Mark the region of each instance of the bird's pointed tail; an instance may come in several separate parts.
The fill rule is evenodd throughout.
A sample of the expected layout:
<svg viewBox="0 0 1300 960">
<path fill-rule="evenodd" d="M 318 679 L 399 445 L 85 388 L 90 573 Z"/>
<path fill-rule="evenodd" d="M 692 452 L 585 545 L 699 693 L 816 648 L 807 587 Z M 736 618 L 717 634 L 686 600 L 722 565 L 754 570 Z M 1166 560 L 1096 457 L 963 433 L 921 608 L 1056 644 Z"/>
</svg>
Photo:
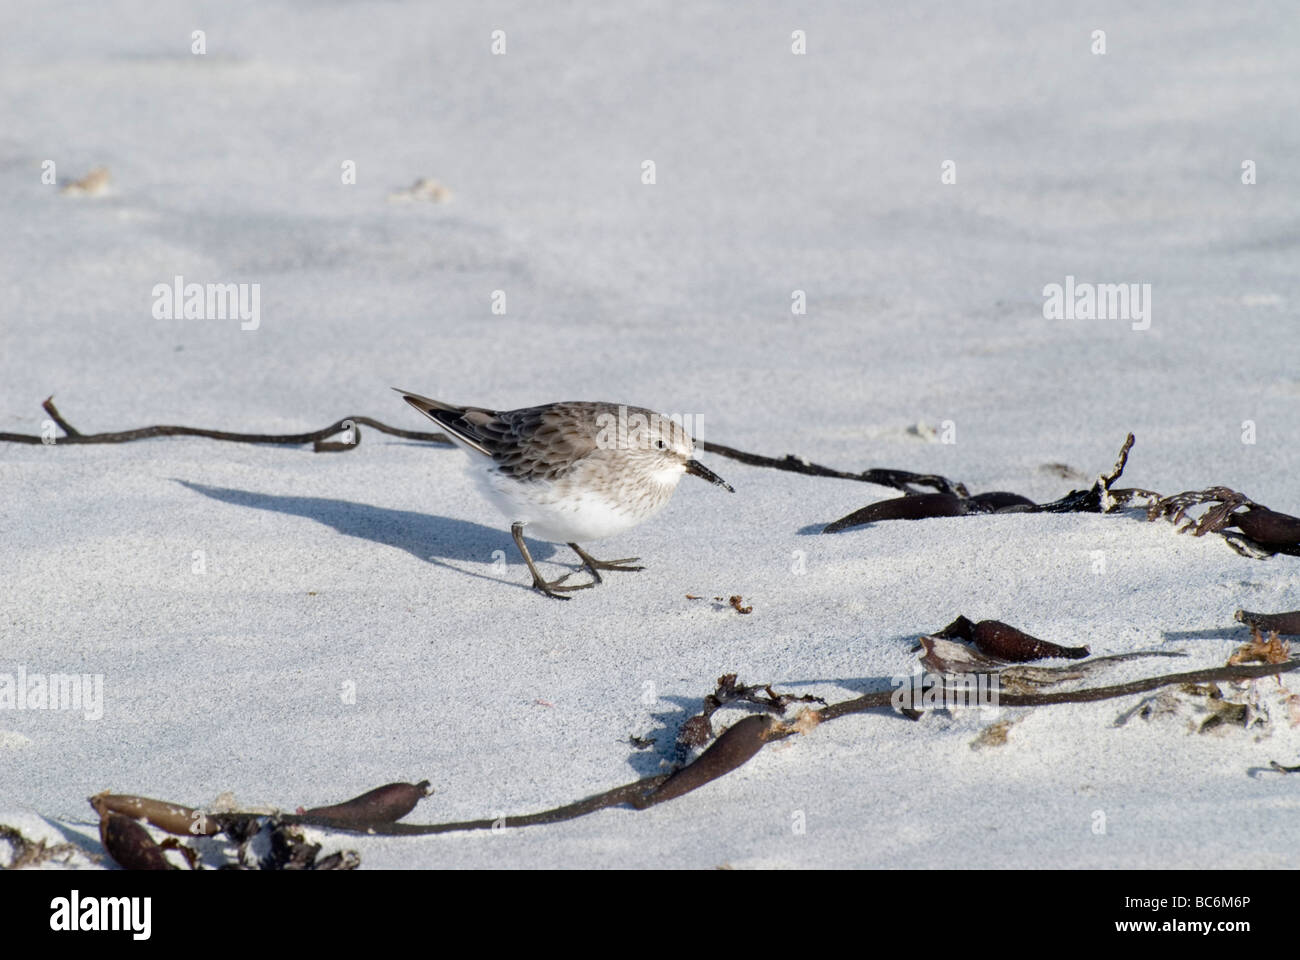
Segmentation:
<svg viewBox="0 0 1300 960">
<path fill-rule="evenodd" d="M 465 419 L 467 414 L 473 411 L 490 415 L 494 412 L 479 408 L 459 406 L 442 402 L 399 388 L 393 387 L 410 405 L 436 423 L 456 442 L 481 454 L 491 456 L 490 452 L 471 431 L 471 426 Z"/>
</svg>

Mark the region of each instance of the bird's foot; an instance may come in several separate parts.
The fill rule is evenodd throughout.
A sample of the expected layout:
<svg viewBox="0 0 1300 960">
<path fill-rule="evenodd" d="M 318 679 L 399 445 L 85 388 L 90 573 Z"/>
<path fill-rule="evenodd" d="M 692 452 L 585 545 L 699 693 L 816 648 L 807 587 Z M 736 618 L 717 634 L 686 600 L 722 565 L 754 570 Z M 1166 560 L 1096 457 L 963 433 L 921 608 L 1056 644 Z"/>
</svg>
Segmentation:
<svg viewBox="0 0 1300 960">
<path fill-rule="evenodd" d="M 629 565 L 635 563 L 640 559 L 636 557 L 605 561 L 596 559 L 576 544 L 570 543 L 569 545 L 581 559 L 583 567 L 589 571 L 597 583 L 603 582 L 599 572 L 601 570 L 633 572 L 644 570 L 644 567 Z"/>
<path fill-rule="evenodd" d="M 645 570 L 643 566 L 628 566 L 639 558 L 634 557 L 619 560 L 603 561 L 592 559 L 583 561 L 583 567 L 590 572 L 596 583 L 603 582 L 599 570 L 634 572 Z"/>
<path fill-rule="evenodd" d="M 566 574 L 552 581 L 547 581 L 537 576 L 534 577 L 533 588 L 550 597 L 557 599 L 568 600 L 566 593 L 594 586 L 597 581 L 573 585 L 561 585 L 573 574 Z"/>
<path fill-rule="evenodd" d="M 584 565 L 590 569 L 595 570 L 609 570 L 640 571 L 646 569 L 642 566 L 628 566 L 628 564 L 632 564 L 639 560 L 639 557 L 634 557 L 615 560 L 605 561 L 592 559 Z"/>
</svg>

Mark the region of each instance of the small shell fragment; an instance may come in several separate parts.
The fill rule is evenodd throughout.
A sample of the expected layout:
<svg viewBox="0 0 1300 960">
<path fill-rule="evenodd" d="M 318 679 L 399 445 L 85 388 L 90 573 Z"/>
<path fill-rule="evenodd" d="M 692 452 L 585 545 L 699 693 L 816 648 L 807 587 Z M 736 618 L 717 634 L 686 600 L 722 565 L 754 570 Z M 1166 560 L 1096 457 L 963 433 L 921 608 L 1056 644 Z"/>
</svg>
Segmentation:
<svg viewBox="0 0 1300 960">
<path fill-rule="evenodd" d="M 98 196 L 107 192 L 108 185 L 110 178 L 110 170 L 106 167 L 101 166 L 93 169 L 81 179 L 69 183 L 62 187 L 60 192 L 65 195 L 80 196 Z"/>
</svg>

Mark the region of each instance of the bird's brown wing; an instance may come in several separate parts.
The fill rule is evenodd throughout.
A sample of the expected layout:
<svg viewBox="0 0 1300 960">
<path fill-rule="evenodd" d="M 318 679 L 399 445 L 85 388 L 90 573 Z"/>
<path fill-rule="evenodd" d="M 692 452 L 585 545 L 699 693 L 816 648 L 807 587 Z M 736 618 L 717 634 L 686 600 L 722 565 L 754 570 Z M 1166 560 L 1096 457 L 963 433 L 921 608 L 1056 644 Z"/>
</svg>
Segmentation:
<svg viewBox="0 0 1300 960">
<path fill-rule="evenodd" d="M 595 417 L 606 406 L 602 404 L 567 402 L 495 413 L 474 425 L 476 436 L 504 472 L 520 480 L 555 480 L 562 476 L 577 462 L 597 449 Z"/>
</svg>

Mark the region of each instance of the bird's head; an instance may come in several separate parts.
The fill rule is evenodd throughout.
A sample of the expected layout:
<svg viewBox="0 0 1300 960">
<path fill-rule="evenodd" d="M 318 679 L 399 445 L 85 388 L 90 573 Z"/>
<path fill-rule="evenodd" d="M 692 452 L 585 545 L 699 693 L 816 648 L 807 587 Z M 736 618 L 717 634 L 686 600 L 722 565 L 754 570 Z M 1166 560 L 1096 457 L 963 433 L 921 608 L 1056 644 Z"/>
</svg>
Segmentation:
<svg viewBox="0 0 1300 960">
<path fill-rule="evenodd" d="M 616 435 L 617 445 L 638 461 L 641 467 L 666 486 L 675 486 L 685 472 L 735 492 L 731 486 L 695 458 L 695 441 L 679 419 L 637 408 L 620 410 L 620 429 Z"/>
</svg>

